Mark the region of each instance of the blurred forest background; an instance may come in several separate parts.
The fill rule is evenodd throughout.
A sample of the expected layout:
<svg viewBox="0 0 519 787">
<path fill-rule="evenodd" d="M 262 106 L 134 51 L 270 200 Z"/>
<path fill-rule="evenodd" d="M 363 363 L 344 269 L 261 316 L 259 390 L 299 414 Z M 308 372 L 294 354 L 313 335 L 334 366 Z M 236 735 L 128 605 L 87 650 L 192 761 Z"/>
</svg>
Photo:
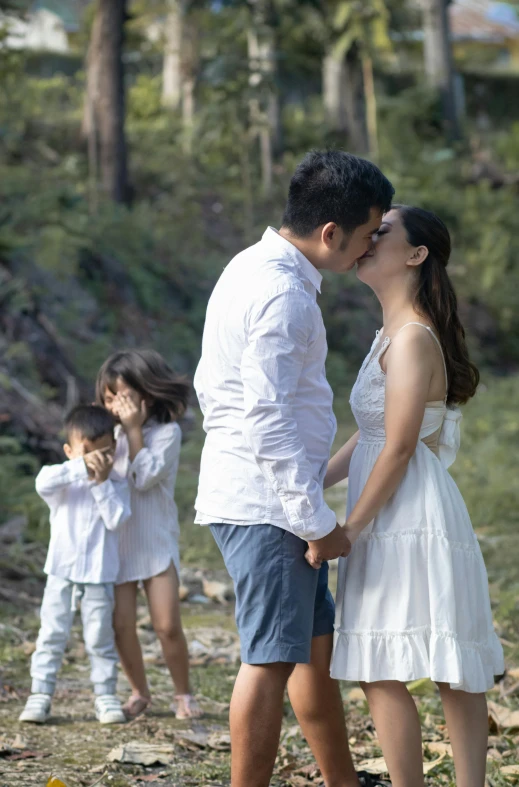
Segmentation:
<svg viewBox="0 0 519 787">
<path fill-rule="evenodd" d="M 25 542 L 47 539 L 47 511 L 33 491 L 33 479 L 41 463 L 61 461 L 61 424 L 64 411 L 78 400 L 91 401 L 96 371 L 109 352 L 128 345 L 156 347 L 179 371 L 192 375 L 198 358 L 206 303 L 219 273 L 235 252 L 258 239 L 267 224 L 279 225 L 289 178 L 300 157 L 311 147 L 338 146 L 374 159 L 394 183 L 398 200 L 437 210 L 452 230 L 455 248 L 451 269 L 475 361 L 482 367 L 482 385 L 476 400 L 466 408 L 463 448 L 454 471 L 484 542 L 493 577 L 514 600 L 519 576 L 516 528 L 518 523 L 519 433 L 519 4 L 473 0 L 191 0 L 0 0 L 0 521 L 23 529 Z M 372 294 L 351 277 L 329 277 L 321 301 L 331 347 L 328 367 L 343 437 L 349 428 L 348 389 L 381 318 Z M 210 558 L 212 543 L 191 524 L 202 435 L 194 402 L 195 424 L 185 446 L 178 490 L 186 562 Z"/>
</svg>

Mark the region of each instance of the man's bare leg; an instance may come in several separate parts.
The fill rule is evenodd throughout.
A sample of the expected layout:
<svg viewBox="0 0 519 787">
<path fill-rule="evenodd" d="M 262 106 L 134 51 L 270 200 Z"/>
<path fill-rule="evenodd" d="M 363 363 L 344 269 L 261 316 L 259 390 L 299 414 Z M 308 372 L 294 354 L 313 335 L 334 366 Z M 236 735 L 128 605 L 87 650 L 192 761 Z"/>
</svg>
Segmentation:
<svg viewBox="0 0 519 787">
<path fill-rule="evenodd" d="M 278 749 L 283 712 L 283 701 L 286 684 L 294 666 L 283 662 L 263 665 L 252 665 L 242 664 L 235 685 L 231 702 L 230 717 L 231 743 L 232 741 L 231 787 L 269 787 Z"/>
<path fill-rule="evenodd" d="M 359 787 L 360 783 L 357 777 L 349 749 L 344 710 L 340 694 L 338 682 L 331 678 L 329 672 L 333 642 L 333 634 L 312 638 L 311 664 L 297 664 L 288 683 L 289 698 L 304 735 L 320 768 L 326 787 Z"/>
</svg>

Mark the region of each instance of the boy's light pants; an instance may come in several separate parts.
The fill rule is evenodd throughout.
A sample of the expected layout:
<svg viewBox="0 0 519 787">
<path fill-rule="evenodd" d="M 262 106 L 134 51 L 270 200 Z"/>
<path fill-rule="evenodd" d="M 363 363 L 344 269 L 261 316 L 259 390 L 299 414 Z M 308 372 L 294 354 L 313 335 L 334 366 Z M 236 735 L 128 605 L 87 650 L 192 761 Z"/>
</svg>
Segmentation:
<svg viewBox="0 0 519 787">
<path fill-rule="evenodd" d="M 34 653 L 31 662 L 32 693 L 42 693 L 52 695 L 55 689 L 57 674 L 60 668 L 75 614 L 77 597 L 81 598 L 81 611 L 84 641 L 91 665 L 91 679 L 96 695 L 115 694 L 117 675 L 117 656 L 115 646 L 113 625 L 114 591 L 114 584 L 78 584 L 49 574 L 46 585 L 41 608 L 41 625 Z"/>
</svg>

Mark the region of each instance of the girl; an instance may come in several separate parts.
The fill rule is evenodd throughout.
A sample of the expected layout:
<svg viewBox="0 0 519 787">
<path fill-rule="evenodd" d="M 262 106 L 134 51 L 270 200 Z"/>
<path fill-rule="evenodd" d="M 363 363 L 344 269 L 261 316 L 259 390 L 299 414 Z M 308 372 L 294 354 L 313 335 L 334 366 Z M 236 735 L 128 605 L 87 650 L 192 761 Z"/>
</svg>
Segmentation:
<svg viewBox="0 0 519 787">
<path fill-rule="evenodd" d="M 484 787 L 488 723 L 485 693 L 504 670 L 502 649 L 493 628 L 485 566 L 463 499 L 446 468 L 453 462 L 459 443 L 459 409 L 476 391 L 479 375 L 469 358 L 454 291 L 446 270 L 451 251 L 449 232 L 437 216 L 421 209 L 399 206 L 387 213 L 369 253 L 358 263 L 358 278 L 373 289 L 383 307 L 384 325 L 361 369 L 349 400 L 360 430 L 331 460 L 324 484 L 330 487 L 349 475 L 347 531 L 353 546 L 350 556 L 341 560 L 337 596 L 336 636 L 332 664 L 332 677 L 362 682 L 394 787 L 419 787 L 424 784 L 420 724 L 415 704 L 404 682 L 427 677 L 438 683 L 453 750 L 458 787 Z"/>
<path fill-rule="evenodd" d="M 186 382 L 176 377 L 160 355 L 153 351 L 128 350 L 111 355 L 99 371 L 96 386 L 97 401 L 111 411 L 120 424 L 115 462 L 118 472 L 129 478 L 132 514 L 120 538 L 120 570 L 115 590 L 114 628 L 120 660 L 133 691 L 123 710 L 129 718 L 134 718 L 147 709 L 151 702 L 136 626 L 138 582 L 143 582 L 153 627 L 160 641 L 164 657 L 178 694 L 172 707 L 178 719 L 199 716 L 200 711 L 189 690 L 187 645 L 181 624 L 179 598 L 179 580 L 178 517 L 174 494 L 181 442 L 181 431 L 177 421 L 186 409 L 190 388 Z"/>
</svg>

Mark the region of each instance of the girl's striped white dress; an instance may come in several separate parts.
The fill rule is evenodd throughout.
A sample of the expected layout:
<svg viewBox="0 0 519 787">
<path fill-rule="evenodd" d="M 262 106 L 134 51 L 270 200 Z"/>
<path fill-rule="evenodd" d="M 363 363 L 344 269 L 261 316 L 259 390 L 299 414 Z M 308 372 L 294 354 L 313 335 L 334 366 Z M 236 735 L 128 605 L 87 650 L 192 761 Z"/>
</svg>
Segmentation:
<svg viewBox="0 0 519 787">
<path fill-rule="evenodd" d="M 129 450 L 127 438 L 121 426 L 116 429 L 117 445 L 114 468 L 119 475 L 128 478 L 131 498 L 131 517 L 119 531 L 119 548 L 120 568 L 116 584 L 147 579 L 164 572 L 173 561 L 178 577 L 180 573 L 178 512 L 174 497 L 181 443 L 181 430 L 177 423 L 160 424 L 153 417 L 143 425 L 144 446 L 131 463 L 129 459 Z"/>
</svg>

